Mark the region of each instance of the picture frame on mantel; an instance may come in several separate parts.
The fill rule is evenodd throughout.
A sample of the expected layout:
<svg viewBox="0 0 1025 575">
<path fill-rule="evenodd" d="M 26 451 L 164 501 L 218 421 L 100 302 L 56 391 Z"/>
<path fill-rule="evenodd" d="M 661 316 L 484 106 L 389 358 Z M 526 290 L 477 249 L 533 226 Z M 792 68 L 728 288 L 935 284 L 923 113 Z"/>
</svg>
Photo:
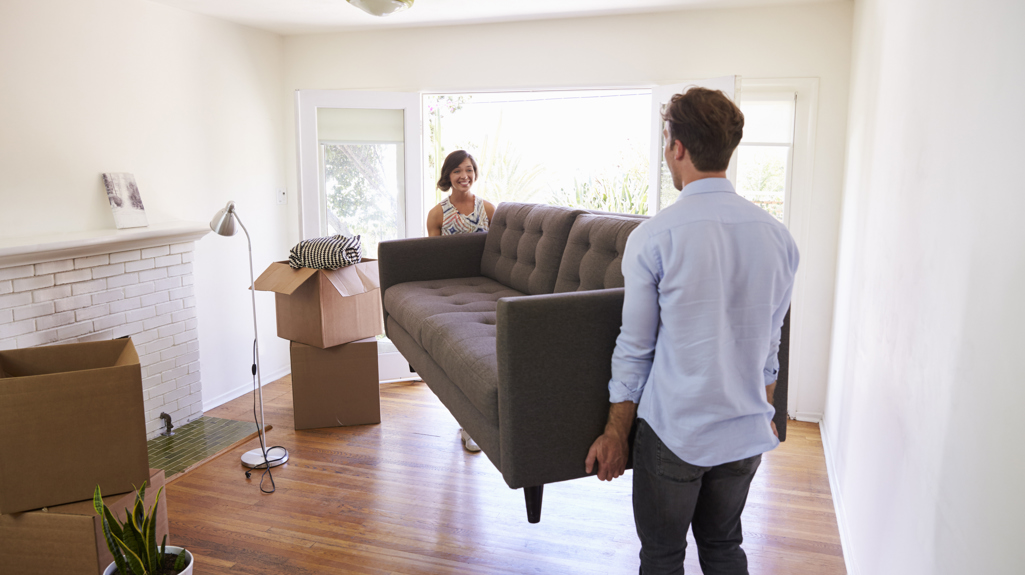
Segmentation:
<svg viewBox="0 0 1025 575">
<path fill-rule="evenodd" d="M 112 211 L 117 229 L 148 227 L 148 222 L 141 196 L 133 174 L 129 173 L 104 173 L 103 178 L 108 200 Z"/>
</svg>

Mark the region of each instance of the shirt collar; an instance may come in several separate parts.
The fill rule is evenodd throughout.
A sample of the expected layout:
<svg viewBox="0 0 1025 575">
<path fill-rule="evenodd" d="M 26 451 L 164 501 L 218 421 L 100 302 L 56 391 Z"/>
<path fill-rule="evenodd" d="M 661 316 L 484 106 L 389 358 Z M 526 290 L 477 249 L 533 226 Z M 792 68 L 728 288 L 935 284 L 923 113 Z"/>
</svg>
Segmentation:
<svg viewBox="0 0 1025 575">
<path fill-rule="evenodd" d="M 684 186 L 677 199 L 696 194 L 719 192 L 725 192 L 736 193 L 733 185 L 727 178 L 704 178 L 690 183 Z"/>
</svg>

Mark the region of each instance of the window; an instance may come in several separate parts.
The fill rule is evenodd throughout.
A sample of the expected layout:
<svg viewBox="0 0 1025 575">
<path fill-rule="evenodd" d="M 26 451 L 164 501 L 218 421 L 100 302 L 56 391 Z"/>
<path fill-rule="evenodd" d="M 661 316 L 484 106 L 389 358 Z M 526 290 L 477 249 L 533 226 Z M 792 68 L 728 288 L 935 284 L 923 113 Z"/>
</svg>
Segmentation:
<svg viewBox="0 0 1025 575">
<path fill-rule="evenodd" d="M 474 192 L 495 204 L 504 201 L 548 203 L 603 211 L 648 214 L 650 90 L 589 90 L 425 95 L 423 114 L 425 120 L 424 205 L 427 209 L 441 201 L 445 194 L 435 187 L 446 154 L 458 149 L 468 150 L 478 162 L 479 173 Z"/>
<path fill-rule="evenodd" d="M 377 246 L 380 241 L 400 238 L 401 227 L 401 143 L 373 143 L 327 142 L 321 141 L 324 190 L 322 198 L 325 203 L 323 213 L 325 220 L 323 227 L 329 235 L 360 236 L 364 257 L 377 258 Z"/>
<path fill-rule="evenodd" d="M 741 108 L 745 116 L 744 136 L 736 153 L 737 169 L 736 187 L 739 194 L 762 207 L 780 221 L 785 222 L 785 210 L 792 177 L 794 129 L 795 97 L 794 92 L 744 92 L 741 102 Z"/>
</svg>

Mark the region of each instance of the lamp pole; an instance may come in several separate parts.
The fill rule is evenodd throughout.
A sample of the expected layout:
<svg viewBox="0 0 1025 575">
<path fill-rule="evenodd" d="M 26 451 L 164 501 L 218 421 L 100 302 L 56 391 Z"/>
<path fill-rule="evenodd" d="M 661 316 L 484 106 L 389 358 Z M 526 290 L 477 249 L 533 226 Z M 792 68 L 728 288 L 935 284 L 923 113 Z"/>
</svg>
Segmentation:
<svg viewBox="0 0 1025 575">
<path fill-rule="evenodd" d="M 283 447 L 277 446 L 272 454 L 266 443 L 264 406 L 262 392 L 262 376 L 259 364 L 260 358 L 258 340 L 258 331 L 255 292 L 255 276 L 253 267 L 252 246 L 250 234 L 236 211 L 234 202 L 228 202 L 225 208 L 217 212 L 211 222 L 210 226 L 212 230 L 220 235 L 230 236 L 235 234 L 234 222 L 236 221 L 243 230 L 247 239 L 250 278 L 251 282 L 250 288 L 254 330 L 254 355 L 253 372 L 259 400 L 259 408 L 258 435 L 260 439 L 260 448 L 248 451 L 241 456 L 242 465 L 252 468 L 276 467 L 288 461 L 288 451 Z"/>
</svg>

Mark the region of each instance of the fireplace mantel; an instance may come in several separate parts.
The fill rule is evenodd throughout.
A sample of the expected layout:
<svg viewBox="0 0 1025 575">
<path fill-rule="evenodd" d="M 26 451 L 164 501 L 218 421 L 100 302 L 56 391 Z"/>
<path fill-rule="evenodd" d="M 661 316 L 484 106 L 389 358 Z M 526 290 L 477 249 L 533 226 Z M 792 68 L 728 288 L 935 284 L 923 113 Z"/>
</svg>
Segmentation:
<svg viewBox="0 0 1025 575">
<path fill-rule="evenodd" d="M 163 245 L 195 241 L 211 231 L 206 223 L 177 221 L 151 225 L 147 227 L 118 230 L 109 229 L 19 238 L 0 239 L 0 268 L 27 265 L 49 261 L 84 257 Z"/>
<path fill-rule="evenodd" d="M 0 239 L 0 349 L 20 349 L 45 345 L 77 343 L 131 337 L 140 359 L 145 416 L 148 438 L 156 437 L 161 427 L 160 413 L 168 413 L 179 426 L 202 415 L 202 394 L 196 301 L 193 282 L 194 242 L 211 231 L 204 223 L 179 221 L 123 230 L 101 230 L 31 237 Z"/>
</svg>

